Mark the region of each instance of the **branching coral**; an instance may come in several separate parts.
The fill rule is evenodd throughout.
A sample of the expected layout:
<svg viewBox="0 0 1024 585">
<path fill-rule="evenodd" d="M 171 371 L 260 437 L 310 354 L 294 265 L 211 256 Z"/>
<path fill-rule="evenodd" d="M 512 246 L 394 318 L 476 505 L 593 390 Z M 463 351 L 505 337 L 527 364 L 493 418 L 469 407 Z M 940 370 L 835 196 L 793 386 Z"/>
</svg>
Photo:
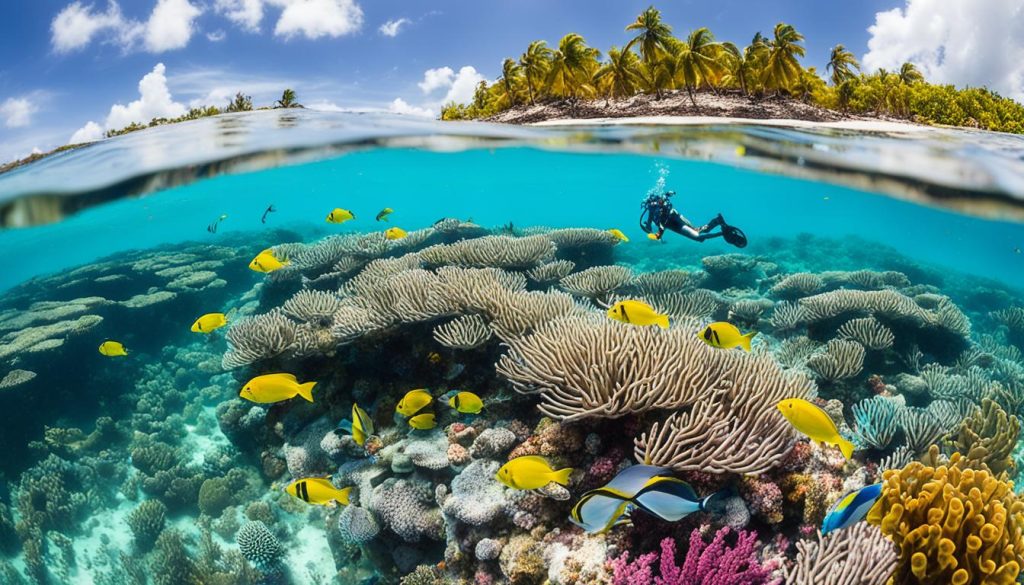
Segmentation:
<svg viewBox="0 0 1024 585">
<path fill-rule="evenodd" d="M 557 282 L 571 273 L 575 266 L 574 262 L 567 260 L 555 260 L 537 266 L 526 271 L 526 275 L 533 281 L 543 284 L 547 284 Z"/>
<path fill-rule="evenodd" d="M 767 302 L 767 308 L 763 301 L 744 299 L 729 305 L 728 320 L 735 324 L 741 324 L 745 326 L 752 327 L 756 325 L 765 309 L 772 306 L 771 302 Z"/>
<path fill-rule="evenodd" d="M 939 299 L 930 310 L 923 307 L 913 299 L 894 290 L 887 289 L 876 291 L 838 290 L 819 294 L 799 300 L 800 305 L 806 309 L 808 321 L 819 321 L 847 314 L 867 314 L 897 322 L 904 321 L 918 327 L 931 327 L 947 331 L 957 337 L 964 338 L 969 335 L 970 323 L 954 304 L 944 297 Z"/>
<path fill-rule="evenodd" d="M 544 263 L 553 259 L 556 246 L 547 236 L 540 235 L 520 238 L 505 236 L 491 236 L 428 247 L 419 252 L 420 258 L 429 266 L 455 265 L 469 267 L 486 267 L 516 269 L 527 269 Z"/>
<path fill-rule="evenodd" d="M 974 469 L 958 454 L 954 454 L 947 465 L 932 467 L 919 462 L 911 463 L 901 470 L 885 471 L 881 499 L 868 513 L 866 521 L 880 527 L 883 534 L 891 538 L 899 550 L 899 562 L 893 576 L 894 583 L 918 583 L 925 585 L 1011 584 L 1017 579 L 1024 561 L 1024 505 L 1013 492 L 1013 483 L 996 478 L 987 470 Z"/>
<path fill-rule="evenodd" d="M 982 403 L 982 409 L 976 410 L 973 415 L 962 422 L 958 435 L 953 444 L 957 451 L 963 454 L 966 460 L 980 462 L 997 474 L 1007 472 L 1011 477 L 1016 473 L 1013 456 L 1020 430 L 1018 418 L 1008 414 L 994 401 L 986 399 Z"/>
<path fill-rule="evenodd" d="M 296 324 L 280 312 L 275 310 L 263 315 L 242 318 L 228 329 L 226 336 L 229 350 L 223 355 L 222 364 L 224 368 L 229 369 L 242 366 L 281 354 L 295 341 L 296 331 Z"/>
<path fill-rule="evenodd" d="M 757 533 L 742 531 L 737 534 L 735 545 L 730 546 L 726 543 L 732 531 L 728 526 L 718 530 L 710 543 L 706 543 L 697 528 L 690 533 L 689 547 L 682 566 L 676 565 L 676 542 L 671 538 L 662 539 L 659 552 L 646 553 L 630 563 L 628 551 L 612 561 L 612 585 L 762 585 L 770 582 L 772 566 L 760 564 L 757 553 Z M 659 576 L 654 577 L 653 566 L 657 560 Z"/>
<path fill-rule="evenodd" d="M 1002 324 L 1007 328 L 1008 336 L 1010 342 L 1020 347 L 1024 347 L 1024 307 L 1012 307 L 1004 310 L 991 313 L 991 317 Z"/>
<path fill-rule="evenodd" d="M 302 290 L 297 293 L 282 305 L 282 311 L 290 317 L 299 321 L 316 323 L 323 322 L 328 322 L 340 306 L 340 300 L 336 295 L 321 291 Z"/>
<path fill-rule="evenodd" d="M 433 337 L 441 344 L 451 348 L 470 349 L 481 346 L 490 339 L 492 333 L 485 320 L 480 315 L 465 315 L 434 328 Z"/>
<path fill-rule="evenodd" d="M 854 435 L 858 443 L 863 446 L 879 449 L 886 449 L 898 429 L 898 417 L 901 407 L 892 399 L 880 396 L 876 396 L 860 402 L 851 407 L 855 422 Z"/>
<path fill-rule="evenodd" d="M 786 332 L 795 329 L 805 323 L 808 317 L 807 310 L 799 304 L 794 302 L 781 302 L 776 304 L 769 320 L 770 325 L 775 331 Z"/>
<path fill-rule="evenodd" d="M 891 542 L 876 528 L 862 522 L 832 533 L 827 536 L 817 533 L 817 542 L 802 540 L 797 543 L 797 558 L 794 566 L 786 571 L 786 585 L 885 585 L 896 566 L 898 559 Z"/>
<path fill-rule="evenodd" d="M 823 288 L 825 282 L 818 275 L 811 273 L 796 273 L 787 276 L 777 283 L 770 289 L 770 293 L 779 298 L 792 300 L 808 296 L 817 292 Z"/>
<path fill-rule="evenodd" d="M 143 552 L 147 552 L 153 545 L 163 530 L 165 523 L 167 510 L 165 505 L 157 500 L 145 500 L 127 516 L 127 523 L 133 535 L 137 547 Z"/>
<path fill-rule="evenodd" d="M 591 228 L 565 228 L 548 231 L 544 235 L 557 246 L 560 251 L 574 248 L 595 247 L 613 247 L 621 242 L 608 231 Z"/>
<path fill-rule="evenodd" d="M 666 270 L 658 272 L 640 274 L 635 279 L 632 286 L 639 295 L 659 295 L 671 293 L 684 292 L 698 288 L 706 276 L 699 272 L 691 272 L 680 270 Z"/>
<path fill-rule="evenodd" d="M 560 282 L 560 286 L 565 290 L 573 294 L 593 299 L 607 298 L 611 294 L 628 284 L 632 279 L 632 270 L 622 266 L 597 266 L 564 277 Z"/>
<path fill-rule="evenodd" d="M 872 317 L 852 319 L 841 326 L 838 331 L 840 337 L 858 342 L 867 349 L 878 350 L 883 350 L 892 346 L 895 340 L 893 332 L 885 326 Z"/>
<path fill-rule="evenodd" d="M 710 291 L 703 289 L 699 289 L 688 292 L 681 292 L 652 295 L 645 297 L 656 310 L 669 314 L 672 318 L 682 320 L 692 318 L 700 320 L 710 318 L 719 307 L 719 302 L 716 296 Z"/>
<path fill-rule="evenodd" d="M 864 348 L 859 342 L 840 339 L 833 339 L 828 343 L 824 352 L 813 355 L 807 360 L 807 366 L 813 370 L 823 379 L 833 381 L 853 377 L 860 373 L 863 367 Z"/>
</svg>

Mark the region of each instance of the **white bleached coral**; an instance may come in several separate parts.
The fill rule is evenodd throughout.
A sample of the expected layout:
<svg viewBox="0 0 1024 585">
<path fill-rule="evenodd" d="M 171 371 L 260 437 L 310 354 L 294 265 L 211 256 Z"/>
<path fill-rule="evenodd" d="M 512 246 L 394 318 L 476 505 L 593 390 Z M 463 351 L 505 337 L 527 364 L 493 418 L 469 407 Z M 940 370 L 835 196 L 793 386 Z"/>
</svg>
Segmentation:
<svg viewBox="0 0 1024 585">
<path fill-rule="evenodd" d="M 464 523 L 475 526 L 487 525 L 503 514 L 506 507 L 505 488 L 494 478 L 500 466 L 497 461 L 480 459 L 472 462 L 458 475 L 451 482 L 451 492 L 443 502 L 443 509 L 445 513 Z"/>
</svg>

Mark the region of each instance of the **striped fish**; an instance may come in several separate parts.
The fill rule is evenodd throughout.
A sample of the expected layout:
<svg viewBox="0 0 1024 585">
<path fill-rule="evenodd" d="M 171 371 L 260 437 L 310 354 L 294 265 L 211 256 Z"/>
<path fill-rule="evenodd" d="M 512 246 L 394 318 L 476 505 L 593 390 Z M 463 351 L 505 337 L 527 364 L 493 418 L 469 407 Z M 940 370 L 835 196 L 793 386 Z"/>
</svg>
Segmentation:
<svg viewBox="0 0 1024 585">
<path fill-rule="evenodd" d="M 864 519 L 870 510 L 880 498 L 882 491 L 882 483 L 877 483 L 849 492 L 839 499 L 828 511 L 822 525 L 822 534 L 826 535 L 835 530 L 846 528 Z"/>
<path fill-rule="evenodd" d="M 334 505 L 338 503 L 345 505 L 349 505 L 349 495 L 352 488 L 348 487 L 341 489 L 335 488 L 330 480 L 330 476 L 316 478 L 306 478 L 295 480 L 284 489 L 287 493 L 310 504 L 319 505 Z"/>
</svg>

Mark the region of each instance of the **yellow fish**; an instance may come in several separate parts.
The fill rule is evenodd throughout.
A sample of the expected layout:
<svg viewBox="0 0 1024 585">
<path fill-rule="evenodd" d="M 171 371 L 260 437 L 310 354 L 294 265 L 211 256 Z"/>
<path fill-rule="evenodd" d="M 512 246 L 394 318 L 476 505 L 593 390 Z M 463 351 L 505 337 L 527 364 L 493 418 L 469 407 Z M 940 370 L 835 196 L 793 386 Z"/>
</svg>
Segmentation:
<svg viewBox="0 0 1024 585">
<path fill-rule="evenodd" d="M 390 214 L 394 212 L 393 208 L 387 207 L 379 212 L 376 216 L 376 221 L 388 221 L 387 218 Z"/>
<path fill-rule="evenodd" d="M 290 399 L 298 395 L 309 402 L 313 402 L 312 391 L 317 382 L 299 383 L 294 375 L 287 373 L 276 373 L 254 377 L 241 390 L 239 396 L 247 400 L 257 403 L 274 403 Z"/>
<path fill-rule="evenodd" d="M 386 240 L 397 240 L 405 238 L 408 235 L 406 231 L 397 227 L 393 227 L 388 229 L 384 232 Z"/>
<path fill-rule="evenodd" d="M 667 315 L 658 313 L 653 307 L 641 301 L 633 300 L 624 300 L 618 302 L 607 311 L 607 316 L 614 320 L 629 324 L 641 326 L 647 326 L 655 324 L 664 329 L 669 329 L 669 319 Z"/>
<path fill-rule="evenodd" d="M 101 343 L 98 349 L 99 353 L 107 357 L 126 356 L 129 354 L 121 342 L 110 340 L 108 340 Z"/>
<path fill-rule="evenodd" d="M 350 211 L 340 208 L 335 208 L 326 216 L 326 222 L 331 223 L 340 224 L 355 218 L 354 214 Z"/>
<path fill-rule="evenodd" d="M 502 466 L 496 474 L 496 478 L 504 484 L 514 489 L 523 490 L 540 489 L 553 481 L 564 486 L 568 485 L 569 478 L 573 468 L 566 468 L 555 471 L 545 458 L 538 456 L 523 456 L 512 460 Z"/>
<path fill-rule="evenodd" d="M 410 417 L 417 413 L 433 401 L 433 397 L 426 391 L 422 389 L 416 389 L 408 392 L 398 404 L 395 411 L 406 417 Z"/>
<path fill-rule="evenodd" d="M 349 495 L 352 488 L 348 487 L 341 489 L 335 488 L 328 477 L 321 478 L 305 478 L 296 480 L 286 486 L 285 491 L 292 496 L 300 499 L 310 504 L 321 505 L 333 505 L 337 503 L 344 505 L 349 505 Z"/>
<path fill-rule="evenodd" d="M 198 332 L 208 334 L 217 329 L 227 324 L 227 316 L 223 313 L 208 313 L 198 318 L 193 324 L 191 328 L 191 332 Z"/>
<path fill-rule="evenodd" d="M 751 341 L 758 332 L 751 332 L 744 335 L 733 325 L 727 322 L 716 322 L 710 324 L 703 330 L 696 335 L 710 346 L 725 349 L 731 349 L 736 347 L 740 347 L 747 352 L 751 352 Z"/>
<path fill-rule="evenodd" d="M 824 444 L 834 445 L 838 446 L 845 458 L 850 459 L 854 450 L 854 444 L 842 437 L 832 419 L 820 408 L 805 400 L 793 398 L 780 401 L 777 406 L 783 415 L 796 430 L 804 434 L 814 441 Z"/>
<path fill-rule="evenodd" d="M 350 433 L 357 445 L 364 446 L 369 436 L 374 435 L 374 427 L 373 422 L 367 412 L 354 403 L 352 409 L 351 421 L 345 420 L 339 424 L 339 428 Z"/>
<path fill-rule="evenodd" d="M 428 430 L 436 427 L 435 416 L 433 413 L 425 413 L 414 416 L 408 420 L 409 427 L 419 430 Z"/>
<path fill-rule="evenodd" d="M 629 239 L 621 230 L 613 228 L 606 231 L 613 236 L 618 240 L 622 242 L 629 242 Z"/>
<path fill-rule="evenodd" d="M 280 269 L 289 264 L 288 260 L 281 261 L 276 258 L 271 249 L 266 249 L 259 254 L 250 262 L 249 267 L 252 270 L 263 273 L 269 273 Z"/>
<path fill-rule="evenodd" d="M 448 402 L 451 407 L 461 413 L 470 414 L 479 414 L 484 405 L 479 396 L 471 392 L 461 391 L 450 398 Z"/>
</svg>

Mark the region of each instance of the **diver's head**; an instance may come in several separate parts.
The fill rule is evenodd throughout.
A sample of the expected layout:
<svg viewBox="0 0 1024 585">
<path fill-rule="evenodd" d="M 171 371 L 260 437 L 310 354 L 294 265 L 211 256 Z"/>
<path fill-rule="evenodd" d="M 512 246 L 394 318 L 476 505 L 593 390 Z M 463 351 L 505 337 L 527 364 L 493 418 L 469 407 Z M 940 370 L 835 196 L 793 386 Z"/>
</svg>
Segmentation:
<svg viewBox="0 0 1024 585">
<path fill-rule="evenodd" d="M 666 197 L 666 198 L 674 196 L 677 193 L 674 191 L 667 191 L 664 193 L 664 197 Z"/>
</svg>

